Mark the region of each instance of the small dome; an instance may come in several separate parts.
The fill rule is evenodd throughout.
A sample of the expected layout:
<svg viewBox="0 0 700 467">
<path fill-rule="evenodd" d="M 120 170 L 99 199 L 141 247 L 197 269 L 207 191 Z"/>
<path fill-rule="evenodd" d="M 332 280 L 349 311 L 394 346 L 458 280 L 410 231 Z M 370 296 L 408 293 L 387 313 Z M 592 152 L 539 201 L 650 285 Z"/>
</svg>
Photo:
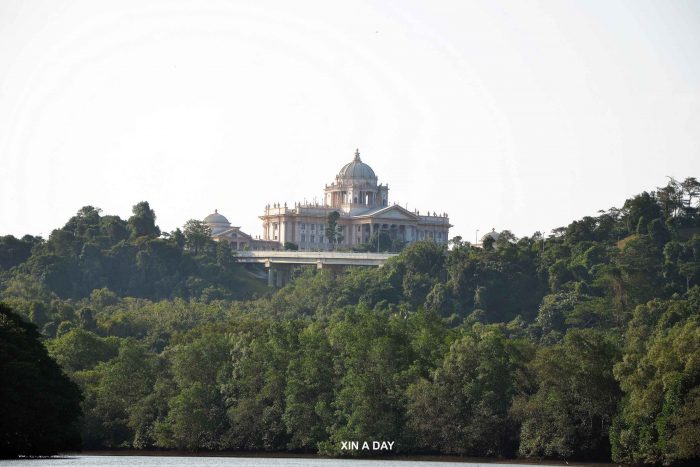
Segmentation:
<svg viewBox="0 0 700 467">
<path fill-rule="evenodd" d="M 500 233 L 495 231 L 495 228 L 493 228 L 491 232 L 489 232 L 482 237 L 481 240 L 482 244 L 487 238 L 491 238 L 495 241 L 497 241 L 500 236 Z"/>
<path fill-rule="evenodd" d="M 203 222 L 207 224 L 221 224 L 230 225 L 230 223 L 226 217 L 218 213 L 218 210 L 215 210 L 215 212 L 209 215 L 204 218 Z"/>
<path fill-rule="evenodd" d="M 376 180 L 376 176 L 372 168 L 368 165 L 362 162 L 360 158 L 359 150 L 356 150 L 354 160 L 342 167 L 337 177 L 344 180 Z"/>
</svg>

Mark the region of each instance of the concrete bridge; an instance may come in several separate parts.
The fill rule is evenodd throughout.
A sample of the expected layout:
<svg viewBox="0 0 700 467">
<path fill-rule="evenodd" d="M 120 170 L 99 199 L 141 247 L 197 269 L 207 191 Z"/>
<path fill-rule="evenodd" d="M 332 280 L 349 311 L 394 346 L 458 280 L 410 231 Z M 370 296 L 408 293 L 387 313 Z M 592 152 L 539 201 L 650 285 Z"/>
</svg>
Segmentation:
<svg viewBox="0 0 700 467">
<path fill-rule="evenodd" d="M 389 258 L 398 255 L 390 253 L 367 253 L 333 252 L 323 251 L 319 252 L 299 251 L 238 251 L 237 256 L 238 263 L 251 263 L 264 264 L 268 271 L 268 286 L 282 287 L 289 280 L 292 265 L 314 265 L 318 268 L 328 268 L 339 269 L 349 266 L 376 266 L 381 267 Z"/>
</svg>

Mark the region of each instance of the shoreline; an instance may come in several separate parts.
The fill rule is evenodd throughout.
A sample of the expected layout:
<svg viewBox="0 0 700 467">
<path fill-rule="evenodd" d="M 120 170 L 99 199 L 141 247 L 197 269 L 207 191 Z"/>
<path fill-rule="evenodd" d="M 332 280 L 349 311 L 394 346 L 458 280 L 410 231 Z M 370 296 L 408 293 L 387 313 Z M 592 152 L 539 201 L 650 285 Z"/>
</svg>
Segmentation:
<svg viewBox="0 0 700 467">
<path fill-rule="evenodd" d="M 558 466 L 596 466 L 601 467 L 622 465 L 603 462 L 579 461 L 564 461 L 537 459 L 506 459 L 465 457 L 450 455 L 389 455 L 338 457 L 326 456 L 310 453 L 293 453 L 281 451 L 275 452 L 245 451 L 223 451 L 217 452 L 158 450 L 87 450 L 61 453 L 57 456 L 121 456 L 128 457 L 132 456 L 155 457 L 213 457 L 236 458 L 271 458 L 347 460 L 375 460 L 379 461 L 428 462 L 496 464 Z"/>
</svg>

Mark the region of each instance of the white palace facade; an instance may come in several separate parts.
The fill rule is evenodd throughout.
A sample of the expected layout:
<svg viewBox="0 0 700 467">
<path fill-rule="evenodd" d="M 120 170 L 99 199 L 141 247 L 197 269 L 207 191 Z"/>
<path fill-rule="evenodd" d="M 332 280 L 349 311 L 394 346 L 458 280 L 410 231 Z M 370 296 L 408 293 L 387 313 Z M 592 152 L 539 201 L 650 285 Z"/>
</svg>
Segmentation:
<svg viewBox="0 0 700 467">
<path fill-rule="evenodd" d="M 359 151 L 356 151 L 353 160 L 341 168 L 333 183 L 325 186 L 323 204 L 295 203 L 290 207 L 286 203 L 267 205 L 262 216 L 263 232 L 262 239 L 253 241 L 261 242 L 259 246 L 276 244 L 276 249 L 281 249 L 286 242 L 296 244 L 302 251 L 318 251 L 339 248 L 350 248 L 368 242 L 375 232 L 387 233 L 391 239 L 407 243 L 428 239 L 447 245 L 450 225 L 447 214 L 426 213 L 422 214 L 418 211 L 409 211 L 398 205 L 389 203 L 389 185 L 379 183 L 372 168 L 361 160 Z M 325 233 L 328 215 L 335 211 L 339 213 L 338 225 L 341 229 L 341 241 L 335 245 L 329 242 Z"/>
</svg>

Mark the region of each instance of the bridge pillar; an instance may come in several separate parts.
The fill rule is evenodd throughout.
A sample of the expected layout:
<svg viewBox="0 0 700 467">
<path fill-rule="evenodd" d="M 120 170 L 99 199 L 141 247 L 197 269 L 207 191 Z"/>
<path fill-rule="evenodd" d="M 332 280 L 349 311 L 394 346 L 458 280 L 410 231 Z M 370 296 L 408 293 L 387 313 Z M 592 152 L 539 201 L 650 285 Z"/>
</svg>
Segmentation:
<svg viewBox="0 0 700 467">
<path fill-rule="evenodd" d="M 276 264 L 269 262 L 266 265 L 268 269 L 268 287 L 275 287 L 280 288 L 290 282 L 291 276 L 291 265 Z"/>
<path fill-rule="evenodd" d="M 280 267 L 279 266 L 275 268 L 276 283 L 276 287 L 279 288 L 283 287 L 284 283 L 284 270 Z"/>
</svg>

